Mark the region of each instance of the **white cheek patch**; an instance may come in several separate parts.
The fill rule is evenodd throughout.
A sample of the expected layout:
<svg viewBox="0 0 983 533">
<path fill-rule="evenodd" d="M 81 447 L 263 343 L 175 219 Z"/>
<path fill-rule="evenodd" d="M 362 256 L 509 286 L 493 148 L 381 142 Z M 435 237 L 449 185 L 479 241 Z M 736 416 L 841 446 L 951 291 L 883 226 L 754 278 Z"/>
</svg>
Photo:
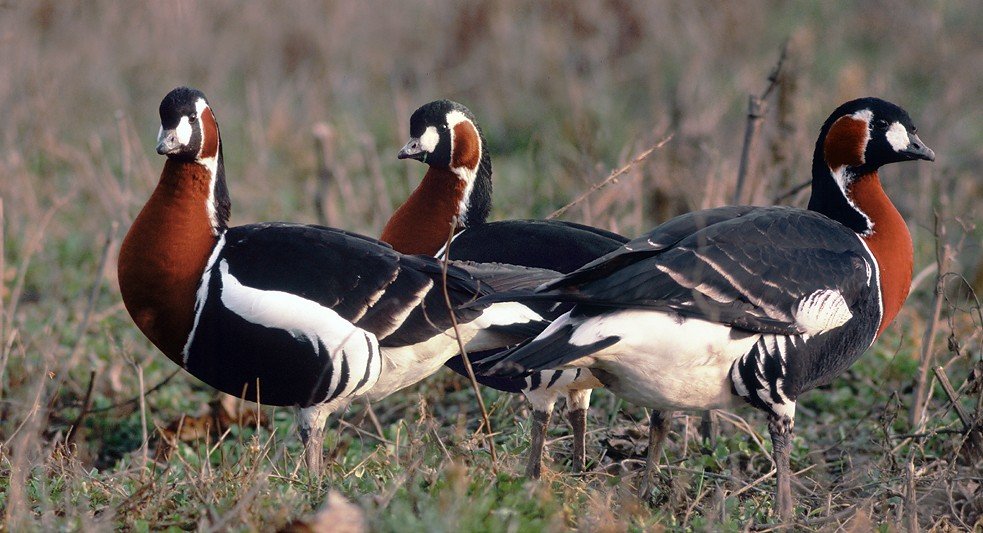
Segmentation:
<svg viewBox="0 0 983 533">
<path fill-rule="evenodd" d="M 904 126 L 898 122 L 894 122 L 888 129 L 886 133 L 886 137 L 894 151 L 899 152 L 906 149 L 910 145 L 908 132 Z"/>
<path fill-rule="evenodd" d="M 424 152 L 432 153 L 436 147 L 439 141 L 439 135 L 435 127 L 429 126 L 420 137 L 420 147 Z"/>
<path fill-rule="evenodd" d="M 187 145 L 190 141 L 193 133 L 193 129 L 187 117 L 183 116 L 175 130 L 178 140 L 181 145 Z"/>
</svg>

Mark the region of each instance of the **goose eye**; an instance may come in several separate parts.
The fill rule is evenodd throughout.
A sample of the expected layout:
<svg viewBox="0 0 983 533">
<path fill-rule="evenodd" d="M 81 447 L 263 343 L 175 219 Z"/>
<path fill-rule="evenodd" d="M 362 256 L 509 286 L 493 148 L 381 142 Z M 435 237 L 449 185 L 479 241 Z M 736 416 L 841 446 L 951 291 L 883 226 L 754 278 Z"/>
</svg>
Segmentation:
<svg viewBox="0 0 983 533">
<path fill-rule="evenodd" d="M 193 124 L 196 123 L 197 119 L 197 115 L 198 114 L 194 113 L 189 116 L 189 123 Z"/>
<path fill-rule="evenodd" d="M 875 120 L 874 125 L 877 129 L 881 130 L 885 130 L 887 129 L 889 125 L 887 121 L 882 119 L 879 119 Z"/>
</svg>

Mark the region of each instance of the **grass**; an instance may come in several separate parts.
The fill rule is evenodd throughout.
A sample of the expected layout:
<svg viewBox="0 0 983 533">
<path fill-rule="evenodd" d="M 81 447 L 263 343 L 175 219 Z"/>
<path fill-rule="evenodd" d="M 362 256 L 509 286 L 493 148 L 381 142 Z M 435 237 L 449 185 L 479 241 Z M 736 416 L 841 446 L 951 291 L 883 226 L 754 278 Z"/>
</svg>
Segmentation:
<svg viewBox="0 0 983 533">
<path fill-rule="evenodd" d="M 302 455 L 290 411 L 268 409 L 266 424 L 209 419 L 216 430 L 155 457 L 182 415 L 209 414 L 214 392 L 175 368 L 139 334 L 121 306 L 114 273 L 117 243 L 154 185 L 163 162 L 152 152 L 160 97 L 179 83 L 204 89 L 221 122 L 236 224 L 265 220 L 317 221 L 315 126 L 332 128 L 332 224 L 376 236 L 388 214 L 380 205 L 404 199 L 423 173 L 419 164 L 394 160 L 414 108 L 432 99 L 450 97 L 469 105 L 485 130 L 495 163 L 495 218 L 543 218 L 671 132 L 673 140 L 612 184 L 567 212 L 563 217 L 635 235 L 680 212 L 730 202 L 739 160 L 747 94 L 761 92 L 783 41 L 790 42 L 786 76 L 769 106 L 748 186 L 755 203 L 766 204 L 807 177 L 815 133 L 829 111 L 846 99 L 873 93 L 908 108 L 939 161 L 885 168 L 885 186 L 913 230 L 916 275 L 936 263 L 935 213 L 940 213 L 953 254 L 939 322 L 931 314 L 936 275 L 929 270 L 884 336 L 844 376 L 800 399 L 792 460 L 801 529 L 970 529 L 983 527 L 981 463 L 965 450 L 961 424 L 931 372 L 926 415 L 911 423 L 924 332 L 936 338 L 931 364 L 943 366 L 968 412 L 980 417 L 981 321 L 978 300 L 983 236 L 979 224 L 983 122 L 978 101 L 983 50 L 976 35 L 983 12 L 957 3 L 886 1 L 855 3 L 769 2 L 727 4 L 602 1 L 571 3 L 505 1 L 497 3 L 292 3 L 288 8 L 258 3 L 0 2 L 0 110 L 0 443 L 0 515 L 7 530 L 130 529 L 270 530 L 313 517 L 334 490 L 358 506 L 372 530 L 490 531 L 767 529 L 773 525 L 770 445 L 762 418 L 748 409 L 721 415 L 721 437 L 708 451 L 697 437 L 698 419 L 680 412 L 673 421 L 660 481 L 651 500 L 639 501 L 632 490 L 645 448 L 647 412 L 596 391 L 589 419 L 588 474 L 569 475 L 569 432 L 556 412 L 548 446 L 554 462 L 538 484 L 519 476 L 528 444 L 527 408 L 520 398 L 485 390 L 501 460 L 493 465 L 478 436 L 476 401 L 464 381 L 445 372 L 373 406 L 379 429 L 360 403 L 342 415 L 327 437 L 328 472 L 317 482 L 297 467 Z M 82 408 L 92 375 L 91 409 Z M 782 201 L 803 206 L 802 192 Z"/>
</svg>

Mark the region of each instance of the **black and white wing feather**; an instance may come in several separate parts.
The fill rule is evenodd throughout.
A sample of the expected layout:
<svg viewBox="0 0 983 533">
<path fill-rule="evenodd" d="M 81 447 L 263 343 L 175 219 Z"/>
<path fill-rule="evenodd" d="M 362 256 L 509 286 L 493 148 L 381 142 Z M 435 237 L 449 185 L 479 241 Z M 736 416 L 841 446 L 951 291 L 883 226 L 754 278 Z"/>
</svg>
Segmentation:
<svg viewBox="0 0 983 533">
<path fill-rule="evenodd" d="M 409 346 L 443 333 L 452 323 L 443 293 L 441 265 L 434 258 L 402 255 L 374 240 L 329 228 L 279 223 L 235 227 L 223 234 L 210 259 L 198 292 L 194 326 L 184 351 L 184 364 L 194 375 L 225 392 L 275 405 L 309 405 L 357 393 L 379 375 L 381 365 L 380 346 Z M 447 285 L 452 305 L 462 305 L 490 292 L 485 286 L 460 269 L 451 266 L 447 273 Z M 481 314 L 481 306 L 455 312 L 459 321 L 468 322 Z"/>
<path fill-rule="evenodd" d="M 648 235 L 633 240 L 617 251 L 565 277 L 547 284 L 531 295 L 513 294 L 518 299 L 543 299 L 580 303 L 576 312 L 600 312 L 604 308 L 656 309 L 730 325 L 752 332 L 783 334 L 816 333 L 827 327 L 820 312 L 847 313 L 871 282 L 874 261 L 853 232 L 821 215 L 794 208 L 773 207 L 751 209 L 698 230 L 671 244 L 658 240 L 666 235 L 658 228 Z M 484 301 L 505 299 L 513 295 L 497 294 Z"/>
</svg>

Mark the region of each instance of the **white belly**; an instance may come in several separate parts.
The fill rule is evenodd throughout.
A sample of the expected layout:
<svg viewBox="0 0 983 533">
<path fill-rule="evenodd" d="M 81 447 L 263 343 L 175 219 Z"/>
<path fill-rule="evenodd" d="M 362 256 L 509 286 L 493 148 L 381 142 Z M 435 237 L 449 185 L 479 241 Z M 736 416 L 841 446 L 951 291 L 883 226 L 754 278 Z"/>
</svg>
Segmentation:
<svg viewBox="0 0 983 533">
<path fill-rule="evenodd" d="M 573 362 L 572 366 L 589 366 L 599 379 L 617 395 L 632 403 L 662 410 L 697 410 L 728 407 L 740 402 L 739 397 L 732 395 L 729 373 L 734 361 L 749 351 L 757 339 L 757 335 L 732 340 L 730 327 L 697 319 L 684 319 L 656 311 L 628 310 L 585 320 L 569 339 L 575 344 L 586 344 L 607 336 L 616 335 L 622 339 L 614 345 Z"/>
<path fill-rule="evenodd" d="M 376 384 L 368 393 L 369 400 L 375 401 L 385 397 L 401 389 L 412 385 L 433 374 L 449 359 L 459 353 L 459 344 L 453 334 L 453 330 L 449 330 L 422 343 L 404 347 L 382 349 L 383 363 L 379 379 Z M 461 327 L 462 340 L 466 344 L 470 337 L 474 337 L 475 331 Z"/>
</svg>

